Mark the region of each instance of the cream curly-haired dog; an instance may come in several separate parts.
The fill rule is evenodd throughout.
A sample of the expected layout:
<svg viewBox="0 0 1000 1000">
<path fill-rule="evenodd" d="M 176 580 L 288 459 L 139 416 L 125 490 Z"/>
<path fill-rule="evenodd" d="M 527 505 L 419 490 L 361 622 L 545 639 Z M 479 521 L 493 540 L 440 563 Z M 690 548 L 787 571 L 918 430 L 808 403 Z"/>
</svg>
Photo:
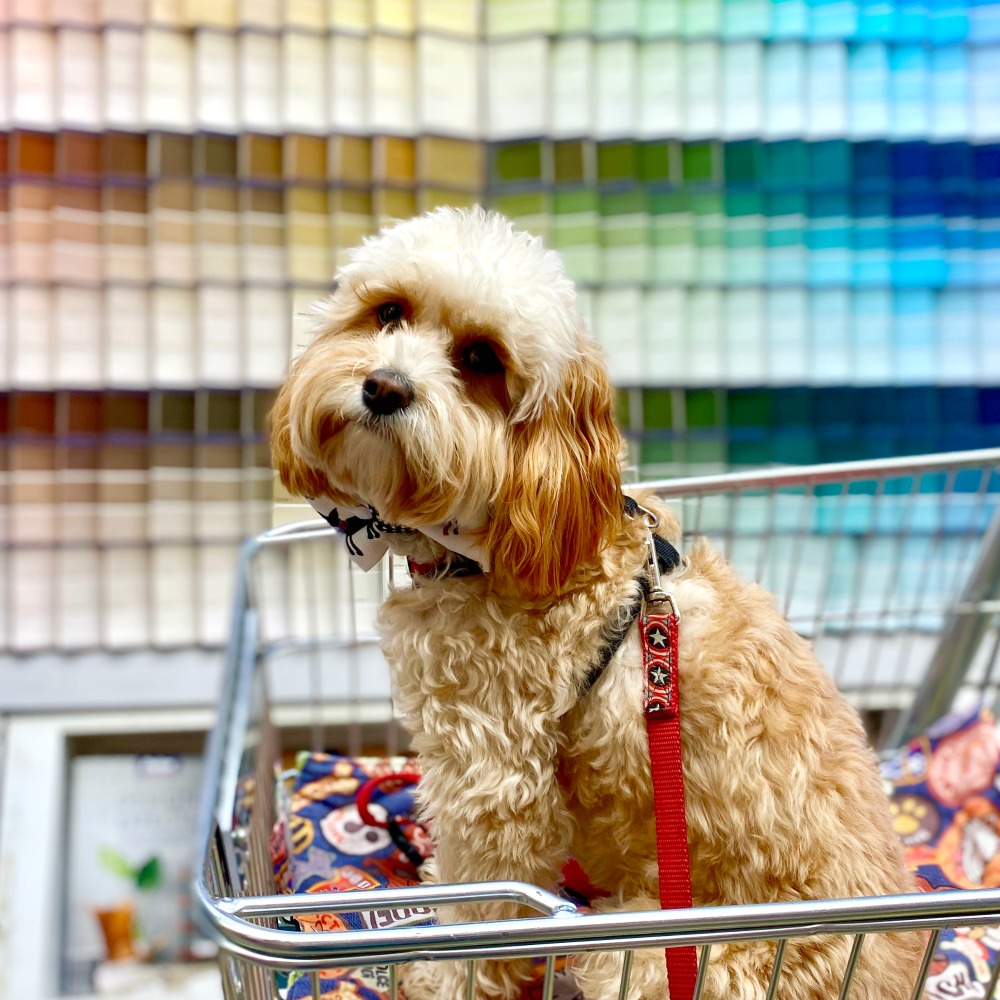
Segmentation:
<svg viewBox="0 0 1000 1000">
<path fill-rule="evenodd" d="M 390 546 L 415 563 L 415 584 L 392 594 L 381 611 L 382 642 L 393 673 L 394 694 L 426 769 L 419 795 L 434 836 L 440 882 L 516 879 L 551 888 L 569 854 L 576 857 L 594 884 L 611 893 L 606 908 L 658 908 L 656 851 L 638 641 L 634 627 L 590 690 L 585 680 L 603 653 L 609 628 L 639 592 L 646 556 L 646 525 L 624 512 L 612 389 L 597 346 L 584 331 L 559 257 L 494 213 L 441 209 L 367 239 L 340 273 L 335 293 L 319 308 L 316 338 L 294 364 L 273 411 L 273 454 L 284 484 L 296 494 L 377 510 L 376 531 L 395 524 Z M 699 545 L 669 586 L 679 606 L 682 731 L 693 896 L 695 906 L 888 894 L 912 891 L 874 761 L 855 713 L 761 589 L 743 583 L 721 558 Z M 911 990 L 925 939 L 914 934 L 868 937 L 861 951 L 851 1000 L 898 1000 Z M 789 941 L 777 996 L 794 1000 L 836 997 L 851 942 L 838 936 Z M 703 993 L 707 1000 L 764 998 L 774 955 L 773 941 L 715 947 Z M 449 963 L 418 963 L 403 978 L 408 998 L 464 996 L 464 971 Z M 621 954 L 592 954 L 577 958 L 575 974 L 588 998 L 617 997 Z M 662 949 L 636 955 L 629 997 L 665 998 L 667 990 Z M 514 997 L 527 970 L 522 963 L 478 963 L 478 991 L 482 996 Z M 514 917 L 515 905 L 469 903 L 444 914 L 450 922 Z M 674 517 L 658 506 L 663 535 L 679 534 Z"/>
</svg>

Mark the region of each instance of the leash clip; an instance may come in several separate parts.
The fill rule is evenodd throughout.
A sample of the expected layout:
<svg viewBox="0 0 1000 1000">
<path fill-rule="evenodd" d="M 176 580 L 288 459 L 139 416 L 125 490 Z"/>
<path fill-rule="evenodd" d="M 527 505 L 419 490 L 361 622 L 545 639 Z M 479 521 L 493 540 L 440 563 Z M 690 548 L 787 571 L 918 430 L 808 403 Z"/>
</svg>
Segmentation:
<svg viewBox="0 0 1000 1000">
<path fill-rule="evenodd" d="M 652 511 L 636 503 L 637 510 L 643 517 L 647 531 L 646 541 L 647 549 L 647 566 L 649 585 L 646 602 L 654 606 L 658 606 L 665 603 L 669 604 L 671 613 L 679 622 L 680 614 L 674 594 L 663 590 L 660 570 L 654 538 L 654 530 L 660 525 L 659 517 Z"/>
</svg>

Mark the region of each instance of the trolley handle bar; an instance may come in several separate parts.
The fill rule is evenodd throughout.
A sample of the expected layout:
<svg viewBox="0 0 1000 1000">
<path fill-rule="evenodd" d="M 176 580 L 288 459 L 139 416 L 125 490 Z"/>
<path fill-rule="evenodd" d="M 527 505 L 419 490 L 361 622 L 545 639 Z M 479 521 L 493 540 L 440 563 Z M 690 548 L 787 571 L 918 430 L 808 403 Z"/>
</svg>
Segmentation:
<svg viewBox="0 0 1000 1000">
<path fill-rule="evenodd" d="M 729 492 L 756 488 L 771 489 L 787 486 L 808 486 L 866 479 L 923 474 L 939 471 L 1000 466 L 1000 447 L 967 451 L 848 462 L 769 468 L 752 471 L 647 481 L 627 485 L 629 490 L 650 491 L 665 497 L 697 496 L 722 490 Z"/>
<path fill-rule="evenodd" d="M 458 903 L 499 902 L 512 902 L 526 905 L 548 916 L 579 916 L 579 911 L 574 904 L 552 893 L 530 884 L 511 881 L 417 886 L 333 893 L 257 896 L 220 899 L 213 904 L 227 914 L 243 919 L 282 916 L 310 913 L 331 913 L 381 910 L 397 908 L 442 906 Z"/>
<path fill-rule="evenodd" d="M 343 533 L 338 529 L 333 527 L 318 517 L 313 520 L 304 520 L 277 526 L 267 530 L 256 536 L 255 542 L 260 546 L 279 544 L 297 541 L 303 538 L 322 537 L 340 537 Z"/>
<path fill-rule="evenodd" d="M 461 924 L 388 928 L 377 931 L 321 931 L 306 933 L 251 924 L 220 908 L 220 901 L 230 906 L 235 901 L 212 899 L 200 878 L 194 882 L 197 921 L 207 935 L 226 950 L 270 967 L 323 969 L 326 965 L 411 961 L 418 958 L 457 959 L 520 956 L 532 957 L 590 951 L 775 939 L 820 934 L 890 932 L 1000 921 L 1000 890 L 965 890 L 883 897 L 711 907 L 668 911 L 644 911 L 572 916 L 561 912 L 551 916 Z M 400 901 L 399 890 L 383 889 L 383 908 L 392 908 Z M 289 897 L 284 912 L 296 912 L 295 896 Z"/>
</svg>

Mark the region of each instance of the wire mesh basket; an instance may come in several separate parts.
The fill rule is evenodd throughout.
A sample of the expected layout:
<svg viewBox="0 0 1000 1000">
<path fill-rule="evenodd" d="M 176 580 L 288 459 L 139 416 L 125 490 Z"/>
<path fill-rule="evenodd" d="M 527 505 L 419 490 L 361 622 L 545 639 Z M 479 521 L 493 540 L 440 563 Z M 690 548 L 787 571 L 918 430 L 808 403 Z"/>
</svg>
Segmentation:
<svg viewBox="0 0 1000 1000">
<path fill-rule="evenodd" d="M 391 709 L 388 670 L 377 645 L 374 616 L 387 587 L 406 584 L 404 571 L 391 560 L 369 575 L 355 573 L 325 522 L 312 520 L 276 528 L 245 545 L 239 567 L 236 602 L 218 722 L 209 738 L 200 832 L 201 862 L 194 888 L 199 924 L 219 945 L 226 997 L 272 998 L 283 993 L 290 975 L 310 977 L 313 995 L 322 993 L 320 970 L 376 965 L 385 970 L 385 993 L 396 1000 L 399 964 L 418 959 L 467 961 L 469 998 L 473 997 L 476 961 L 516 956 L 543 963 L 542 998 L 553 997 L 556 961 L 586 951 L 624 951 L 620 997 L 628 996 L 629 956 L 638 948 L 696 945 L 700 950 L 699 996 L 711 948 L 723 943 L 757 940 L 775 942 L 769 997 L 781 994 L 783 940 L 819 934 L 855 935 L 839 997 L 848 998 L 857 957 L 868 935 L 921 928 L 931 932 L 921 969 L 914 970 L 914 999 L 923 992 L 942 929 L 1000 924 L 1000 890 L 981 889 L 900 896 L 607 914 L 583 913 L 546 889 L 518 883 L 420 887 L 331 894 L 276 894 L 268 845 L 275 818 L 275 763 L 284 747 L 341 747 L 349 754 L 398 752 L 406 746 Z M 962 453 L 725 475 L 644 484 L 678 508 L 685 542 L 704 536 L 730 559 L 740 574 L 770 589 L 796 630 L 810 639 L 842 691 L 861 711 L 876 749 L 894 748 L 958 704 L 997 699 L 1000 640 L 1000 449 Z M 387 909 L 489 899 L 519 902 L 536 913 L 530 918 L 474 924 L 300 933 L 280 925 L 290 915 Z M 1000 961 L 983 971 L 984 981 L 968 996 L 993 997 Z"/>
</svg>

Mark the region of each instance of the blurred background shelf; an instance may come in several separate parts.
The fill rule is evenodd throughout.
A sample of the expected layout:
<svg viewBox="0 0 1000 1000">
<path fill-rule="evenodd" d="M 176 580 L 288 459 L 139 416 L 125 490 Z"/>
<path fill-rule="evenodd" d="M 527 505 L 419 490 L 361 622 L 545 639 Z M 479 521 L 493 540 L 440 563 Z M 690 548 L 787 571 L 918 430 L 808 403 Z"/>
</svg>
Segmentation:
<svg viewBox="0 0 1000 1000">
<path fill-rule="evenodd" d="M 593 330 L 607 350 L 634 466 L 643 478 L 769 464 L 838 460 L 986 446 L 1000 439 L 1000 5 L 836 0 L 233 0 L 9 0 L 0 11 L 0 53 L 7 72 L 0 109 L 0 427 L 4 432 L 0 463 L 0 651 L 7 655 L 217 649 L 225 638 L 233 563 L 239 540 L 271 523 L 265 415 L 289 355 L 307 336 L 306 306 L 323 295 L 350 247 L 385 223 L 439 205 L 485 203 L 505 211 L 563 253 Z M 187 684 L 175 702 L 202 697 L 202 687 Z"/>
</svg>

